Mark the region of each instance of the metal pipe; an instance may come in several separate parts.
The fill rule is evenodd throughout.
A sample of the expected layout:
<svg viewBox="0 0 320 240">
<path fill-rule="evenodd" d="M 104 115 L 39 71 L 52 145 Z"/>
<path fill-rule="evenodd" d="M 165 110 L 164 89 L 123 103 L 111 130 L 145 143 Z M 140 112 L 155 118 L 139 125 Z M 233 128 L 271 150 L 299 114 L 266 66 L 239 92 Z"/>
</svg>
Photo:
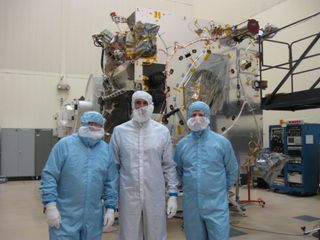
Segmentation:
<svg viewBox="0 0 320 240">
<path fill-rule="evenodd" d="M 297 72 L 292 74 L 292 75 L 296 75 L 308 72 L 320 69 L 320 67 L 316 67 L 318 68 L 314 68 L 302 71 Z"/>
<path fill-rule="evenodd" d="M 276 68 L 279 69 L 288 70 L 291 68 L 287 67 L 282 67 L 280 66 L 288 65 L 288 62 L 284 63 L 282 63 L 278 65 L 273 66 L 269 65 L 265 65 L 263 66 L 267 68 L 262 69 L 262 71 L 265 71 Z"/>
<path fill-rule="evenodd" d="M 288 46 L 289 54 L 289 68 L 292 69 L 292 63 L 293 65 L 292 60 L 292 46 L 290 45 Z M 290 74 L 291 82 L 291 92 L 292 94 L 294 90 L 293 89 L 293 74 Z"/>
<path fill-rule="evenodd" d="M 263 42 L 261 40 L 261 36 L 258 37 L 259 43 L 259 78 L 260 85 L 261 87 L 262 85 L 262 74 L 263 58 Z M 263 103 L 262 102 L 263 95 L 262 92 L 262 88 L 260 87 L 259 91 L 260 93 L 260 103 Z M 260 109 L 262 105 L 260 104 Z"/>
<path fill-rule="evenodd" d="M 285 67 L 279 68 L 282 66 L 287 65 L 290 63 L 288 62 L 284 62 L 286 63 L 282 63 L 274 66 L 268 65 L 262 65 L 267 68 L 262 69 L 262 71 L 270 70 L 271 69 L 275 68 L 280 69 L 289 70 L 289 68 L 283 68 Z M 320 53 L 316 53 L 318 54 L 313 54 L 305 57 L 304 59 L 306 59 L 318 56 L 320 55 Z M 294 63 L 298 60 L 293 60 L 292 63 Z"/>
<path fill-rule="evenodd" d="M 315 88 L 315 87 L 320 81 L 320 76 L 316 81 L 310 88 L 310 90 Z"/>
<path fill-rule="evenodd" d="M 287 25 L 281 28 L 279 28 L 264 35 L 263 38 L 265 38 L 272 34 L 273 34 L 288 27 L 289 27 L 304 21 L 316 16 L 320 14 L 320 12 L 318 12 L 312 15 L 297 21 Z"/>
<path fill-rule="evenodd" d="M 302 38 L 292 42 L 290 45 L 292 45 L 299 42 L 307 39 L 313 37 L 317 35 L 318 34 L 312 34 L 312 35 Z"/>
</svg>

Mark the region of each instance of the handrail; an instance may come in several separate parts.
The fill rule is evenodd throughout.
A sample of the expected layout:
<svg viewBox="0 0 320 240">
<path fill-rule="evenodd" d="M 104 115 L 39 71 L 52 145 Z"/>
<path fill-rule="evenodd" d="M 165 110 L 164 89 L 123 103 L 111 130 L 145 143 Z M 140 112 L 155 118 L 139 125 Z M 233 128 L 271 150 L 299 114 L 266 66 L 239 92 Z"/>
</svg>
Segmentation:
<svg viewBox="0 0 320 240">
<path fill-rule="evenodd" d="M 290 76 L 291 76 L 294 71 L 298 66 L 301 62 L 306 56 L 315 44 L 319 39 L 320 37 L 320 33 L 318 33 L 307 48 L 301 55 L 295 63 L 290 69 L 285 76 L 274 90 L 266 99 L 265 104 L 269 104 L 275 95 L 278 91 L 283 85 L 289 77 Z"/>
<path fill-rule="evenodd" d="M 310 88 L 310 90 L 314 89 L 316 85 L 320 82 L 320 76 L 316 81 Z"/>
<path fill-rule="evenodd" d="M 282 69 L 289 70 L 289 68 L 279 68 L 282 66 L 287 65 L 290 63 L 288 62 L 284 62 L 286 63 L 282 63 L 277 65 L 271 66 L 273 65 L 262 65 L 262 66 L 267 68 L 263 68 L 262 71 L 266 71 L 271 69 L 276 68 Z M 305 57 L 304 59 L 312 58 L 313 57 L 320 56 L 320 53 L 316 53 L 318 54 L 313 54 Z M 290 61 L 293 63 L 294 63 L 298 60 L 292 60 L 294 61 Z M 297 74 L 298 73 L 293 73 L 293 75 Z"/>
</svg>

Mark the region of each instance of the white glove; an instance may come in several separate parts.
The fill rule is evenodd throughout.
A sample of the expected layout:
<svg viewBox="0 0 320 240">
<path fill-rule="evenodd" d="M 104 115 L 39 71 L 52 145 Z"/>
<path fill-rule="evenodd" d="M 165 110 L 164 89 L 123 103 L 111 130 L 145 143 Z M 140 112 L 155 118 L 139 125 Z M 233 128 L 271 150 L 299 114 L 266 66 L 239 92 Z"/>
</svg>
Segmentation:
<svg viewBox="0 0 320 240">
<path fill-rule="evenodd" d="M 106 231 L 109 227 L 113 225 L 114 221 L 114 209 L 108 208 L 105 214 L 104 215 L 104 224 L 103 231 Z"/>
<path fill-rule="evenodd" d="M 61 217 L 59 212 L 56 206 L 56 203 L 54 202 L 50 202 L 44 207 L 46 207 L 45 214 L 46 214 L 47 222 L 49 226 L 54 227 L 58 229 L 60 228 L 61 221 Z"/>
<path fill-rule="evenodd" d="M 177 197 L 175 196 L 171 196 L 168 198 L 167 205 L 167 217 L 170 218 L 171 218 L 176 214 L 177 210 Z"/>
</svg>

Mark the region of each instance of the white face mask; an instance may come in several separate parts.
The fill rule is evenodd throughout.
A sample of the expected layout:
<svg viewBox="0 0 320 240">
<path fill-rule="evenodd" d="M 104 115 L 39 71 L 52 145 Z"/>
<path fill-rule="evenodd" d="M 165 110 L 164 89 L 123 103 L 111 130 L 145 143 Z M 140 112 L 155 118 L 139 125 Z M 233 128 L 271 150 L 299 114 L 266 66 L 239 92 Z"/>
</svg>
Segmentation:
<svg viewBox="0 0 320 240">
<path fill-rule="evenodd" d="M 134 109 L 133 112 L 133 120 L 138 122 L 141 123 L 148 121 L 150 119 L 154 109 L 154 106 L 151 104 L 147 105 L 149 106 L 142 107 L 138 109 Z"/>
<path fill-rule="evenodd" d="M 207 117 L 203 117 L 195 116 L 197 117 L 193 117 L 189 119 L 188 118 L 187 124 L 191 131 L 200 131 L 206 129 L 210 122 L 208 118 Z"/>
<path fill-rule="evenodd" d="M 104 129 L 99 127 L 87 126 L 81 126 L 78 132 L 81 137 L 84 137 L 89 138 L 96 141 L 97 140 L 99 140 L 103 138 L 105 133 Z"/>
</svg>

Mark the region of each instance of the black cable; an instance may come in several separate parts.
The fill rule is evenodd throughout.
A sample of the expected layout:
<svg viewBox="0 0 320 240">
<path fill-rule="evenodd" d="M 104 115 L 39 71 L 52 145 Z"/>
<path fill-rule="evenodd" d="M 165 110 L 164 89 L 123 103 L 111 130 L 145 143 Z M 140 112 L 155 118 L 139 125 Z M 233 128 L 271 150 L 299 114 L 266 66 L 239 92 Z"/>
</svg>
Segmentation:
<svg viewBox="0 0 320 240">
<path fill-rule="evenodd" d="M 100 64 L 102 72 L 104 73 L 104 63 L 103 65 L 104 59 L 104 55 L 105 49 L 103 48 L 101 53 Z"/>
<path fill-rule="evenodd" d="M 94 36 L 96 37 L 93 37 L 93 41 L 95 46 L 98 47 L 102 47 L 103 49 L 104 45 L 103 47 L 103 42 L 100 40 L 98 36 Z"/>
</svg>

